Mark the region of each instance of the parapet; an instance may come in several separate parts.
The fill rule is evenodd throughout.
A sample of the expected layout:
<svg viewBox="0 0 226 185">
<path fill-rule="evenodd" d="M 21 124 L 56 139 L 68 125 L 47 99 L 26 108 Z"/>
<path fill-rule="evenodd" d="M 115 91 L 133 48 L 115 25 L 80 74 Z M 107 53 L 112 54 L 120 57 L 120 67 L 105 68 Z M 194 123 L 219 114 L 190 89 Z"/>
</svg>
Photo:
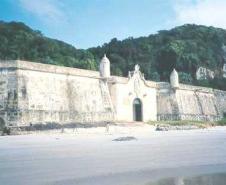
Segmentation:
<svg viewBox="0 0 226 185">
<path fill-rule="evenodd" d="M 0 60 L 0 68 L 14 68 L 18 69 L 36 71 L 50 73 L 60 74 L 76 76 L 82 76 L 96 78 L 100 78 L 99 72 L 98 71 L 94 71 L 82 69 L 67 67 L 58 66 L 54 65 L 38 63 L 25 61 L 19 60 Z"/>
</svg>

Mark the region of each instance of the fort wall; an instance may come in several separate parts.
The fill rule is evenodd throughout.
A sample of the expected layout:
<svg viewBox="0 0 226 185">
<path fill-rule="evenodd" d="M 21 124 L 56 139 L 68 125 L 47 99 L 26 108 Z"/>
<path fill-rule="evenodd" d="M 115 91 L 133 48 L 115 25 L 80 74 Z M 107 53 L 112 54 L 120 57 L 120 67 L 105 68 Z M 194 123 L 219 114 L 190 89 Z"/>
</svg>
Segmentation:
<svg viewBox="0 0 226 185">
<path fill-rule="evenodd" d="M 165 82 L 158 82 L 148 81 L 144 79 L 144 75 L 140 72 L 138 64 L 136 65 L 134 71 L 130 72 L 128 78 L 115 76 L 100 76 L 100 72 L 80 69 L 41 64 L 17 60 L 15 61 L 0 61 L 0 128 L 4 124 L 10 126 L 27 126 L 35 124 L 56 123 L 62 124 L 75 123 L 90 123 L 122 121 L 125 122 L 139 121 L 172 120 L 201 120 L 208 121 L 218 120 L 226 115 L 226 92 L 214 89 L 181 84 L 172 87 L 172 84 Z"/>
<path fill-rule="evenodd" d="M 0 68 L 0 124 L 3 124 L 7 122 L 15 123 L 17 120 L 18 114 L 17 109 L 18 105 L 17 86 L 18 86 L 17 73 L 15 69 L 11 68 Z"/>
<path fill-rule="evenodd" d="M 4 83 L 1 87 L 3 93 L 7 92 L 16 94 L 12 98 L 4 96 L 1 102 L 8 101 L 6 104 L 8 106 L 3 108 L 3 112 L 10 112 L 11 115 L 4 116 L 5 121 L 10 125 L 14 125 L 25 126 L 31 124 L 51 122 L 55 122 L 63 124 L 66 123 L 89 123 L 114 120 L 112 107 L 109 102 L 111 101 L 109 96 L 105 96 L 105 94 L 109 94 L 106 82 L 99 78 L 99 72 L 61 67 L 50 65 L 38 64 L 22 61 L 13 61 L 8 64 L 2 62 L 2 71 L 13 71 L 5 75 Z M 15 114 L 11 111 L 13 107 Z M 10 104 L 12 99 L 13 105 Z"/>
<path fill-rule="evenodd" d="M 226 92 L 222 91 L 219 91 L 209 88 L 193 86 L 181 84 L 179 88 L 175 90 L 171 88 L 169 84 L 165 83 L 165 88 L 162 84 L 162 88 L 158 92 L 158 99 L 157 103 L 158 115 L 158 120 L 190 120 L 209 121 L 220 120 L 223 116 L 222 112 L 226 107 L 225 102 L 222 97 L 226 98 Z"/>
</svg>

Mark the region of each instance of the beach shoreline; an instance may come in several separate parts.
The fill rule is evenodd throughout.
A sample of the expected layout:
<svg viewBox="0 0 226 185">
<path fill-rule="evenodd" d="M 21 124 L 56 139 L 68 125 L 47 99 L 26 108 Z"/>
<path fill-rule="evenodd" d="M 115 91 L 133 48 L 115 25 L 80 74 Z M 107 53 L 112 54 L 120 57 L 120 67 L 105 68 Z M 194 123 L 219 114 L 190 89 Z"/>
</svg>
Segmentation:
<svg viewBox="0 0 226 185">
<path fill-rule="evenodd" d="M 103 132 L 105 130 L 93 130 L 76 133 L 54 133 L 50 134 L 41 132 L 35 134 L 0 137 L 0 176 L 1 182 L 5 185 L 23 184 L 40 185 L 46 184 L 51 185 L 56 185 L 61 184 L 68 185 L 101 184 L 108 185 L 144 184 L 150 181 L 166 178 L 177 175 L 190 175 L 210 173 L 226 172 L 226 127 L 216 127 L 205 129 L 188 130 L 160 131 L 149 130 L 148 127 L 139 128 L 133 127 L 126 131 L 122 130 Z M 135 139 L 122 141 L 114 139 L 132 137 Z"/>
</svg>

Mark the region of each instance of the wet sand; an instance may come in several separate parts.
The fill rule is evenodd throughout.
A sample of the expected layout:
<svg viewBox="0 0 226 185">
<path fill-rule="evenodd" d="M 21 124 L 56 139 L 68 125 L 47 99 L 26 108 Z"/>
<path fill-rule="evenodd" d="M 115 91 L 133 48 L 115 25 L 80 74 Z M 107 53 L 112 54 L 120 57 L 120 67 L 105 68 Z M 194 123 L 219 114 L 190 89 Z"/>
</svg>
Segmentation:
<svg viewBox="0 0 226 185">
<path fill-rule="evenodd" d="M 159 179 L 178 176 L 186 176 L 219 173 L 226 173 L 226 128 L 222 127 L 200 130 L 158 132 L 144 128 L 140 130 L 126 133 L 113 133 L 109 134 L 105 133 L 79 134 L 40 134 L 0 137 L 0 184 L 9 185 L 20 185 L 24 184 L 35 185 L 86 185 L 90 184 L 95 185 L 139 185 L 148 184 Z M 130 136 L 131 140 L 127 141 L 116 138 Z"/>
</svg>

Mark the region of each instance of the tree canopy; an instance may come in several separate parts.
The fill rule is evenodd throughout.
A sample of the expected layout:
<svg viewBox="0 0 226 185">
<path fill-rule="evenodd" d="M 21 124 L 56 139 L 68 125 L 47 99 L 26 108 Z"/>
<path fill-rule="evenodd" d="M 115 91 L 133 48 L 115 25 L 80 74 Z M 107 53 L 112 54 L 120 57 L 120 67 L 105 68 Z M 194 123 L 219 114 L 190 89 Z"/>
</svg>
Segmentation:
<svg viewBox="0 0 226 185">
<path fill-rule="evenodd" d="M 52 64 L 65 66 L 96 70 L 97 68 L 97 64 L 94 58 L 92 53 L 87 50 L 77 49 L 70 45 L 58 40 L 48 38 L 42 35 L 40 31 L 33 30 L 24 24 L 16 22 L 4 23 L 6 22 L 0 22 L 0 59 L 5 60 L 10 59 L 12 60 L 16 59 L 27 60 L 35 62 L 39 62 L 48 64 Z"/>
<path fill-rule="evenodd" d="M 111 62 L 111 70 L 113 75 L 127 76 L 129 70 L 133 70 L 135 64 L 139 64 L 146 79 L 158 81 L 168 81 L 170 73 L 174 67 L 179 72 L 180 82 L 197 85 L 202 85 L 226 90 L 226 80 L 222 78 L 222 68 L 224 63 L 226 63 L 226 30 L 218 28 L 189 24 L 177 27 L 170 30 L 163 30 L 151 35 L 144 37 L 134 38 L 130 37 L 121 41 L 114 37 L 110 42 L 103 45 L 85 50 L 81 49 L 77 49 L 71 45 L 58 40 L 48 38 L 43 35 L 40 31 L 34 30 L 20 22 L 7 22 L 0 21 L 0 59 L 11 60 L 16 59 L 27 60 L 31 61 L 86 69 L 97 70 L 101 58 L 106 53 Z M 195 75 L 197 68 L 202 66 L 215 71 L 216 77 L 211 80 L 197 81 Z"/>
</svg>

